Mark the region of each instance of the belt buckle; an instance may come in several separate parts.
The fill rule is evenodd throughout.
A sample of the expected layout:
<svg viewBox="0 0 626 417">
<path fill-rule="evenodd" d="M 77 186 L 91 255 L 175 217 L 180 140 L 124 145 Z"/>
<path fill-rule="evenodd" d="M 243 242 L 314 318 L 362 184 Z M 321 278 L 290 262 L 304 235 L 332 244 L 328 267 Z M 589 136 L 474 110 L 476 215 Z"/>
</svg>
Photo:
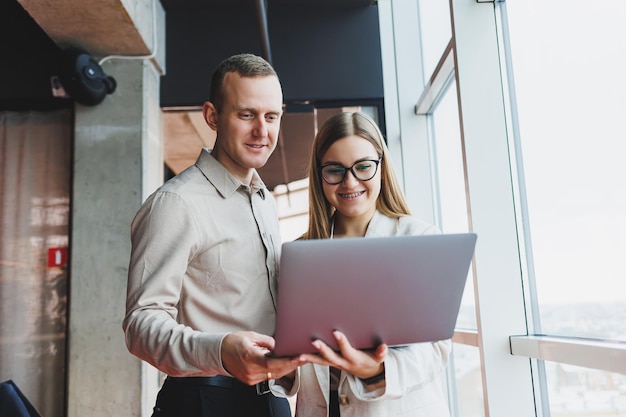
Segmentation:
<svg viewBox="0 0 626 417">
<path fill-rule="evenodd" d="M 257 395 L 262 395 L 266 394 L 270 392 L 269 383 L 268 381 L 263 381 L 255 385 Z"/>
</svg>

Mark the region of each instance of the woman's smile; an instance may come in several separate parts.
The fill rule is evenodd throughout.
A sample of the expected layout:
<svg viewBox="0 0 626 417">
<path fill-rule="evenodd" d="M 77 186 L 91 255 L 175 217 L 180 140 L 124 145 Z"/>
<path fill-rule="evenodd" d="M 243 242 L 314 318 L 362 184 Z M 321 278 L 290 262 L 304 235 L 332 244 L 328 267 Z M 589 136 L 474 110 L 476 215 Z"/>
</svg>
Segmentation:
<svg viewBox="0 0 626 417">
<path fill-rule="evenodd" d="M 338 194 L 341 198 L 348 199 L 353 199 L 358 197 L 364 194 L 366 192 L 364 191 L 357 191 L 359 192 L 347 193 L 338 193 Z"/>
</svg>

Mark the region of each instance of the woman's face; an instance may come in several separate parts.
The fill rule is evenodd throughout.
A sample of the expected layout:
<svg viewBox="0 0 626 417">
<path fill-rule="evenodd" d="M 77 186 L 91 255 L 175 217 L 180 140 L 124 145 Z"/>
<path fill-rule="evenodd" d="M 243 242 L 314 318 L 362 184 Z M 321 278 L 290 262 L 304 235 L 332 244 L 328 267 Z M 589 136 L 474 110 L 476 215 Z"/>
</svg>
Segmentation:
<svg viewBox="0 0 626 417">
<path fill-rule="evenodd" d="M 329 203 L 343 216 L 352 218 L 361 217 L 369 219 L 374 213 L 376 209 L 376 201 L 379 195 L 381 187 L 381 172 L 380 167 L 376 167 L 376 173 L 370 180 L 364 181 L 357 179 L 349 169 L 357 162 L 370 160 L 379 161 L 379 155 L 374 146 L 367 140 L 359 136 L 348 136 L 333 143 L 326 152 L 321 159 L 321 166 L 332 164 L 341 166 L 346 169 L 344 180 L 334 186 L 321 179 L 324 194 Z M 363 167 L 354 166 L 354 170 L 361 172 L 366 172 L 368 163 Z"/>
</svg>

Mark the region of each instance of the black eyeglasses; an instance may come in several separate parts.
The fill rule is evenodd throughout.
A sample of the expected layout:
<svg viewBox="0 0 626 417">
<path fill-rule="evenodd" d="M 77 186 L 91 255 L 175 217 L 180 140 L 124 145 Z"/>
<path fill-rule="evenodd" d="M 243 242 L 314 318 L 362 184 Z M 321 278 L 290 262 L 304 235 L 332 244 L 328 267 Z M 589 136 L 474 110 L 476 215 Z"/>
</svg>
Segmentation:
<svg viewBox="0 0 626 417">
<path fill-rule="evenodd" d="M 347 171 L 350 171 L 355 178 L 361 181 L 367 181 L 373 178 L 377 172 L 378 166 L 382 159 L 382 155 L 378 160 L 363 160 L 355 162 L 351 167 L 345 167 L 339 164 L 334 164 L 334 163 L 323 165 L 321 168 L 321 175 L 324 181 L 330 185 L 335 185 L 343 182 Z"/>
</svg>

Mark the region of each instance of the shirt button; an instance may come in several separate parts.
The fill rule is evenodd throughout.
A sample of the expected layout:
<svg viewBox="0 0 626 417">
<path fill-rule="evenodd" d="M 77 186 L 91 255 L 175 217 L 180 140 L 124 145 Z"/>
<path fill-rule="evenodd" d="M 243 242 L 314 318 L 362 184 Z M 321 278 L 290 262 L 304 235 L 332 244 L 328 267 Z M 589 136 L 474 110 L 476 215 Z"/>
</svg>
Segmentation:
<svg viewBox="0 0 626 417">
<path fill-rule="evenodd" d="M 339 404 L 344 406 L 349 404 L 349 400 L 347 396 L 348 395 L 343 394 L 341 395 L 339 395 Z"/>
</svg>

